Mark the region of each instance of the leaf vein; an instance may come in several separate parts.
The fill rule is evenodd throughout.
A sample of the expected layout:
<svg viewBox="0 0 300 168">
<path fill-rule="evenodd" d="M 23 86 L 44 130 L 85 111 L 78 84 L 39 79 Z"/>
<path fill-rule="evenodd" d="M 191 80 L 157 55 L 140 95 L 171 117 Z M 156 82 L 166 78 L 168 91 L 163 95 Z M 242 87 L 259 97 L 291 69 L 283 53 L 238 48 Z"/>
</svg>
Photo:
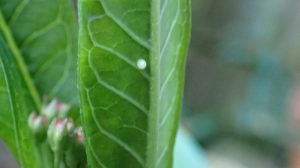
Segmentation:
<svg viewBox="0 0 300 168">
<path fill-rule="evenodd" d="M 175 104 L 175 95 L 172 99 L 171 103 L 168 107 L 167 112 L 166 110 L 165 114 L 162 119 L 159 125 L 159 129 L 160 128 L 164 125 L 167 120 L 167 119 L 170 115 L 173 109 L 173 105 Z"/>
<path fill-rule="evenodd" d="M 166 10 L 166 7 L 169 1 L 170 0 L 165 0 L 163 4 L 162 11 L 161 9 L 160 22 L 161 22 L 164 14 Z"/>
<path fill-rule="evenodd" d="M 94 107 L 93 107 L 89 94 L 90 91 L 88 90 L 86 90 L 88 95 L 87 96 L 88 102 L 91 109 L 92 116 L 95 123 L 99 131 L 102 133 L 114 142 L 123 148 L 130 154 L 144 167 L 144 161 L 140 155 L 133 149 L 127 144 L 121 140 L 111 133 L 107 131 L 107 130 L 103 128 L 97 119 L 97 117 L 95 115 Z"/>
<path fill-rule="evenodd" d="M 60 78 L 56 84 L 49 93 L 50 96 L 52 96 L 56 94 L 63 85 L 64 83 L 67 79 L 70 73 L 69 68 L 70 70 L 71 64 L 71 58 L 72 56 L 70 43 L 72 40 L 70 33 L 67 28 L 66 24 L 63 23 L 64 28 L 67 36 L 68 45 L 66 49 L 67 51 L 67 56 L 65 65 L 65 69 L 64 69 L 62 77 Z"/>
<path fill-rule="evenodd" d="M 166 86 L 170 80 L 172 76 L 176 69 L 176 61 L 174 66 L 173 64 L 172 70 L 171 68 L 171 72 L 170 70 L 169 72 L 166 79 L 164 80 L 162 86 L 161 87 L 160 98 L 161 98 Z"/>
<path fill-rule="evenodd" d="M 88 57 L 89 61 L 88 61 L 91 68 L 97 80 L 98 84 L 102 85 L 103 86 L 117 95 L 122 98 L 136 107 L 145 114 L 147 115 L 148 114 L 148 110 L 140 103 L 129 96 L 127 95 L 123 92 L 117 89 L 113 86 L 110 84 L 109 84 L 103 80 L 102 80 L 94 66 L 92 62 L 90 52 L 89 53 Z"/>
<path fill-rule="evenodd" d="M 168 150 L 168 146 L 165 146 L 163 149 L 162 153 L 160 154 L 157 160 L 156 165 L 157 166 L 159 166 L 160 163 L 167 152 Z"/>
<path fill-rule="evenodd" d="M 163 46 L 161 50 L 161 55 L 160 60 L 161 58 L 164 54 L 170 39 L 174 31 L 175 26 L 178 20 L 178 19 L 180 12 L 180 2 L 177 0 L 177 8 L 175 17 L 171 24 L 170 30 L 168 32 L 166 40 L 163 42 Z"/>
<path fill-rule="evenodd" d="M 20 48 L 22 50 L 31 42 L 35 39 L 42 35 L 47 33 L 49 31 L 56 26 L 58 26 L 60 22 L 60 21 L 57 17 L 55 20 L 47 25 L 46 25 L 40 29 L 36 31 L 35 31 L 28 35 L 29 36 L 25 38 L 25 40 L 21 43 Z"/>
<path fill-rule="evenodd" d="M 122 22 L 122 21 L 116 18 L 107 7 L 105 3 L 104 4 L 103 0 L 99 0 L 99 1 L 102 5 L 104 9 L 106 14 L 121 28 L 134 40 L 140 45 L 147 49 L 150 49 L 150 45 L 149 42 L 142 39 L 136 34 L 127 26 L 123 23 Z"/>
<path fill-rule="evenodd" d="M 29 4 L 30 0 L 24 0 L 20 2 L 16 7 L 9 20 L 8 23 L 10 25 L 19 17 L 21 13 L 28 4 Z"/>
<path fill-rule="evenodd" d="M 88 145 L 90 150 L 91 150 L 92 155 L 95 159 L 98 165 L 99 165 L 103 168 L 107 168 L 107 167 L 100 159 L 99 157 L 98 159 L 96 152 L 95 153 L 94 149 L 90 144 L 90 139 Z"/>
<path fill-rule="evenodd" d="M 93 43 L 93 45 L 110 53 L 114 55 L 125 62 L 126 63 L 132 67 L 140 73 L 141 73 L 144 78 L 148 80 L 150 79 L 149 75 L 146 71 L 142 71 L 138 69 L 135 63 L 129 59 L 128 60 L 128 56 L 126 56 L 116 51 L 112 48 L 108 47 L 98 43 L 93 37 L 92 34 L 93 34 L 90 28 L 90 23 L 95 19 L 100 19 L 98 18 L 94 18 L 93 20 L 89 20 L 88 26 L 89 32 L 88 30 L 89 34 L 89 35 Z"/>
</svg>

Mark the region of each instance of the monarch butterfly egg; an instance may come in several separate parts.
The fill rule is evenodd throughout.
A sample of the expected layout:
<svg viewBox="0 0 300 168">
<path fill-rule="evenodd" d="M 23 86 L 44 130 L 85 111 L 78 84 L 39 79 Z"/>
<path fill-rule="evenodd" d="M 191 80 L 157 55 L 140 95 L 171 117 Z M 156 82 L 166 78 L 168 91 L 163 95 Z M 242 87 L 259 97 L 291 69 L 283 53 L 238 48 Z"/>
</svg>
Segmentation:
<svg viewBox="0 0 300 168">
<path fill-rule="evenodd" d="M 147 64 L 147 63 L 144 59 L 140 59 L 137 61 L 137 65 L 138 69 L 143 70 L 146 68 Z"/>
</svg>

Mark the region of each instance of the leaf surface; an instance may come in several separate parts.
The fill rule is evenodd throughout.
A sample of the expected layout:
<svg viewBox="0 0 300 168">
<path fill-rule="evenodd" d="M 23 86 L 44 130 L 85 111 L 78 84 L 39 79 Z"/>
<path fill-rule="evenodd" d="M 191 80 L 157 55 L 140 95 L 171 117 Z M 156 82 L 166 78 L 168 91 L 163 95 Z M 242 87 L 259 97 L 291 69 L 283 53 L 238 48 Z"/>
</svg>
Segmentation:
<svg viewBox="0 0 300 168">
<path fill-rule="evenodd" d="M 190 23 L 190 11 L 189 0 L 133 0 L 129 1 L 119 0 L 79 0 L 80 33 L 79 50 L 79 71 L 80 91 L 82 106 L 82 111 L 89 165 L 93 167 L 105 167 L 109 168 L 126 167 L 132 168 L 139 167 L 157 168 L 172 167 L 172 155 L 181 103 L 183 88 L 185 58 L 189 39 Z M 148 64 L 145 69 L 138 67 L 137 62 L 142 59 Z"/>
</svg>

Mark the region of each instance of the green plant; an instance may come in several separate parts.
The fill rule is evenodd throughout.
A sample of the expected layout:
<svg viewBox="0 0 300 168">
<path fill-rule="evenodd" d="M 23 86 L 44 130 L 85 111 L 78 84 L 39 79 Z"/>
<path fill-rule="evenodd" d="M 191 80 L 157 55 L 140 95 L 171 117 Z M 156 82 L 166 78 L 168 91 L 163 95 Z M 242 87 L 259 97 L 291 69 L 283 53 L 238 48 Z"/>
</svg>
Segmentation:
<svg viewBox="0 0 300 168">
<path fill-rule="evenodd" d="M 140 167 L 155 168 L 172 167 L 172 155 L 182 98 L 185 60 L 187 47 L 189 39 L 190 19 L 190 13 L 189 0 L 128 0 L 79 0 L 78 4 L 79 12 L 79 41 L 77 34 L 75 11 L 71 2 L 67 0 L 0 0 L 0 108 L 0 136 L 6 143 L 23 168 L 42 167 L 57 168 L 62 166 L 71 168 L 92 167 Z M 77 40 L 79 44 L 79 54 L 77 79 L 76 80 L 77 58 Z"/>
</svg>

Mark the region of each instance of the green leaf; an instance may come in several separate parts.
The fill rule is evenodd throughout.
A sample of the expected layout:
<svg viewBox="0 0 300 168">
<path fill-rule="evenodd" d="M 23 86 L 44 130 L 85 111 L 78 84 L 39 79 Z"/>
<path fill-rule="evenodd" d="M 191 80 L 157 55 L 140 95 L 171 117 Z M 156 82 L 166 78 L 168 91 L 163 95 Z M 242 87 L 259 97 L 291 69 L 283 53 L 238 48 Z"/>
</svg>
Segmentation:
<svg viewBox="0 0 300 168">
<path fill-rule="evenodd" d="M 80 34 L 79 47 L 79 80 L 82 109 L 82 114 L 85 132 L 88 160 L 90 167 L 119 168 L 117 167 L 132 168 L 138 167 L 157 168 L 172 167 L 172 155 L 182 98 L 186 52 L 189 40 L 190 22 L 190 0 L 133 0 L 129 1 L 119 0 L 79 0 Z M 144 69 L 138 67 L 137 63 L 140 59 L 144 59 L 148 66 Z"/>
<path fill-rule="evenodd" d="M 7 47 L 10 54 L 14 59 L 15 63 L 19 70 L 20 80 L 24 80 L 24 88 L 28 94 L 26 98 L 33 100 L 33 108 L 27 107 L 22 114 L 23 120 L 27 120 L 28 114 L 34 110 L 39 111 L 41 106 L 41 100 L 45 95 L 49 99 L 56 98 L 62 101 L 73 105 L 73 110 L 78 117 L 78 98 L 76 88 L 76 49 L 77 42 L 76 23 L 74 17 L 74 10 L 73 5 L 70 0 L 0 0 L 0 31 L 3 37 L 4 43 Z M 0 138 L 4 140 L 14 154 L 16 155 L 21 152 L 16 142 L 20 140 L 16 133 L 16 124 L 20 124 L 20 128 L 27 128 L 27 123 L 23 122 L 19 123 L 14 123 L 14 118 L 19 119 L 16 112 L 9 105 L 11 100 L 9 99 L 10 95 L 8 91 L 9 86 L 5 77 L 3 67 L 0 63 L 0 122 L 1 126 L 0 133 Z M 45 146 L 41 146 L 41 151 L 45 150 Z"/>
<path fill-rule="evenodd" d="M 19 52 L 28 70 L 40 97 L 47 96 L 50 98 L 55 97 L 68 102 L 74 102 L 78 101 L 76 95 L 76 81 L 75 76 L 76 66 L 76 57 L 77 35 L 76 23 L 74 17 L 74 10 L 73 5 L 70 0 L 8 0 L 0 0 L 0 8 L 3 14 L 4 20 L 2 24 L 6 24 L 8 29 L 7 31 L 11 38 L 11 43 L 15 43 L 15 47 L 13 53 Z"/>
<path fill-rule="evenodd" d="M 20 163 L 24 167 L 37 167 L 36 150 L 35 152 L 34 140 L 30 133 L 29 128 L 23 125 L 27 125 L 27 116 L 31 110 L 35 109 L 35 106 L 29 92 L 27 92 L 27 88 L 16 62 L 16 61 L 9 50 L 4 40 L 3 33 L 0 36 L 0 61 L 6 82 L 8 99 L 10 107 L 12 110 L 11 119 L 12 117 L 12 127 L 11 129 L 13 134 L 12 136 L 15 140 L 15 147 L 19 150 L 17 150 L 16 154 Z"/>
</svg>

